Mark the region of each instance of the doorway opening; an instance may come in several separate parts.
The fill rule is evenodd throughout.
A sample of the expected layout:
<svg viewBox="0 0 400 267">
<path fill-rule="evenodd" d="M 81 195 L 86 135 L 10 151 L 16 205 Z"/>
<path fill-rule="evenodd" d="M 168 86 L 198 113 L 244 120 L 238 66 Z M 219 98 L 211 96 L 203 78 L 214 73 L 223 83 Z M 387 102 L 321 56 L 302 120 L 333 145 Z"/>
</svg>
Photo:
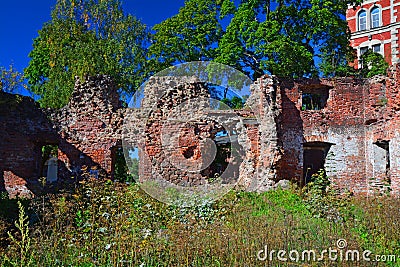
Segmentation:
<svg viewBox="0 0 400 267">
<path fill-rule="evenodd" d="M 126 156 L 124 153 L 123 147 L 112 147 L 112 178 L 120 182 L 129 183 L 133 183 L 139 179 L 139 151 L 137 147 L 133 148 L 129 148 L 127 151 L 128 153 Z"/>
<path fill-rule="evenodd" d="M 325 170 L 325 160 L 330 148 L 334 144 L 326 142 L 307 142 L 303 144 L 303 178 L 302 185 L 305 185 L 311 181 L 312 175 L 316 174 L 321 170 Z"/>
<path fill-rule="evenodd" d="M 378 178 L 382 177 L 383 179 L 382 180 L 386 182 L 390 185 L 390 170 L 391 166 L 390 157 L 390 150 L 389 141 L 387 140 L 378 140 L 378 141 L 374 143 L 374 175 L 377 179 Z"/>
</svg>

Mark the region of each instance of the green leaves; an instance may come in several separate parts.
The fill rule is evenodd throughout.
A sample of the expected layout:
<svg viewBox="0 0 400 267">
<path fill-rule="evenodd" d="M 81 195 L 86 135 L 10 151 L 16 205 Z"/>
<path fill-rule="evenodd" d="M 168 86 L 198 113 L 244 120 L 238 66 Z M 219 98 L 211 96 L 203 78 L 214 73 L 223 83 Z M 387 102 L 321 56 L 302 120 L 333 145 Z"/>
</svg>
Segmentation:
<svg viewBox="0 0 400 267">
<path fill-rule="evenodd" d="M 97 74 L 107 74 L 113 77 L 121 91 L 132 93 L 146 77 L 174 64 L 195 61 L 213 61 L 231 66 L 242 71 L 255 79 L 267 73 L 283 77 L 293 77 L 332 76 L 351 72 L 347 63 L 353 61 L 355 55 L 349 45 L 350 34 L 344 16 L 349 2 L 340 0 L 242 0 L 236 7 L 233 0 L 187 0 L 177 14 L 154 26 L 150 45 L 150 35 L 143 24 L 132 16 L 123 14 L 120 0 L 58 0 L 52 12 L 52 20 L 43 26 L 33 44 L 34 48 L 30 53 L 31 61 L 25 72 L 31 91 L 40 96 L 41 106 L 60 107 L 66 104 L 73 89 L 75 77 Z"/>
<path fill-rule="evenodd" d="M 14 69 L 14 66 L 11 64 L 7 70 L 6 68 L 1 66 L 0 69 L 0 91 L 2 91 L 10 93 L 16 92 L 18 89 L 22 88 L 26 88 L 26 84 L 23 77 L 23 74 Z"/>
<path fill-rule="evenodd" d="M 59 0 L 52 12 L 52 20 L 43 26 L 33 44 L 34 48 L 29 55 L 31 59 L 29 66 L 25 70 L 25 74 L 28 79 L 30 90 L 41 97 L 39 101 L 42 106 L 59 108 L 66 104 L 72 92 L 76 75 L 82 78 L 87 75 L 102 74 L 111 75 L 121 91 L 132 93 L 142 82 L 146 74 L 145 66 L 146 62 L 146 45 L 150 36 L 143 24 L 130 15 L 124 15 L 120 1 L 116 0 L 91 1 L 87 0 L 75 0 L 65 1 Z"/>
<path fill-rule="evenodd" d="M 216 60 L 222 63 L 226 63 L 237 66 L 252 73 L 254 79 L 266 72 L 280 76 L 289 77 L 318 76 L 319 63 L 313 61 L 318 58 L 329 62 L 326 51 L 337 50 L 344 56 L 348 55 L 348 42 L 349 38 L 347 24 L 343 18 L 347 9 L 347 4 L 342 1 L 257 1 L 244 1 L 238 8 L 219 45 L 219 54 Z M 238 47 L 231 52 L 233 47 Z"/>
<path fill-rule="evenodd" d="M 221 100 L 221 102 L 228 106 L 229 108 L 236 109 L 242 109 L 244 105 L 244 102 L 242 98 L 235 96 L 230 99 L 226 98 L 226 97 Z"/>
<path fill-rule="evenodd" d="M 155 35 L 149 50 L 153 69 L 158 70 L 176 63 L 198 60 L 212 60 L 235 67 L 250 75 L 255 79 L 266 73 L 273 74 L 284 77 L 304 77 L 317 76 L 321 73 L 327 76 L 336 72 L 339 67 L 351 60 L 352 52 L 349 46 L 349 33 L 346 21 L 344 19 L 347 8 L 347 2 L 338 0 L 325 1 L 319 0 L 298 1 L 292 0 L 283 1 L 279 0 L 273 1 L 250 0 L 242 1 L 236 8 L 232 1 L 224 0 L 217 1 L 203 0 L 197 2 L 187 1 L 178 14 L 155 26 Z M 229 23 L 222 23 L 222 18 L 232 15 Z"/>
<path fill-rule="evenodd" d="M 361 73 L 362 77 L 369 78 L 370 78 L 376 75 L 386 75 L 387 70 L 389 66 L 389 64 L 387 63 L 382 55 L 378 53 L 374 53 L 371 49 L 368 49 L 360 58 L 362 65 Z"/>
<path fill-rule="evenodd" d="M 155 31 L 149 51 L 151 71 L 154 73 L 170 66 L 175 63 L 180 63 L 194 61 L 208 61 L 216 58 L 216 48 L 219 40 L 223 33 L 221 24 L 219 19 L 233 12 L 234 6 L 230 0 L 217 1 L 207 0 L 187 0 L 184 7 L 180 9 L 178 14 L 154 26 L 153 30 Z"/>
</svg>

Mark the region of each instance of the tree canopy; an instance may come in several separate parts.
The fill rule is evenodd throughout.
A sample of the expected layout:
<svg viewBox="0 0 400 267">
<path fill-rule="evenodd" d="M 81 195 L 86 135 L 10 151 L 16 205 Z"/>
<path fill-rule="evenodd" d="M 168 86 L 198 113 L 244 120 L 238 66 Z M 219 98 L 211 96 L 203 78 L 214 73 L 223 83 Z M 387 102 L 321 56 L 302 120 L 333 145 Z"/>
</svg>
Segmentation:
<svg viewBox="0 0 400 267">
<path fill-rule="evenodd" d="M 351 68 L 348 63 L 354 61 L 354 51 L 349 45 L 350 33 L 344 16 L 349 4 L 358 4 L 360 0 L 354 1 L 332 0 L 243 0 L 239 2 L 232 0 L 186 0 L 184 5 L 177 14 L 154 26 L 152 35 L 145 25 L 132 16 L 124 14 L 120 0 L 58 0 L 52 12 L 51 21 L 45 23 L 34 43 L 30 54 L 31 60 L 25 71 L 30 90 L 35 94 L 40 96 L 40 102 L 43 106 L 60 107 L 66 104 L 71 94 L 76 75 L 83 78 L 87 75 L 100 74 L 108 74 L 114 79 L 121 91 L 131 93 L 143 82 L 146 77 L 174 64 L 193 61 L 212 61 L 228 65 L 242 71 L 255 79 L 266 73 L 284 77 L 297 77 L 334 76 L 348 73 Z"/>
<path fill-rule="evenodd" d="M 221 19 L 232 13 L 235 7 L 230 0 L 187 0 L 184 6 L 180 8 L 179 13 L 154 26 L 155 33 L 152 37 L 152 43 L 149 48 L 149 58 L 153 72 L 159 71 L 176 63 L 181 63 L 195 61 L 209 61 L 216 58 L 218 42 L 223 34 Z"/>
<path fill-rule="evenodd" d="M 39 101 L 42 106 L 59 108 L 66 104 L 72 92 L 76 75 L 83 78 L 87 75 L 100 74 L 106 74 L 111 76 L 122 91 L 130 93 L 136 89 L 145 77 L 146 53 L 146 46 L 149 39 L 149 34 L 144 24 L 139 21 L 131 15 L 125 15 L 120 0 L 58 0 L 51 14 L 52 19 L 43 26 L 33 44 L 33 49 L 29 55 L 31 60 L 25 72 L 31 91 L 41 97 Z"/>
<path fill-rule="evenodd" d="M 293 0 L 244 0 L 237 6 L 230 0 L 219 1 L 207 0 L 196 1 L 192 0 L 187 0 L 178 14 L 162 22 L 154 27 L 155 32 L 153 44 L 148 48 L 152 56 L 163 66 L 183 61 L 198 60 L 212 60 L 232 66 L 249 74 L 255 79 L 265 73 L 269 73 L 285 77 L 318 76 L 321 72 L 325 75 L 332 75 L 340 66 L 347 65 L 348 60 L 352 61 L 353 52 L 349 45 L 349 30 L 344 17 L 349 3 L 353 4 L 361 1 L 323 0 L 307 0 L 303 1 Z M 228 23 L 223 19 L 231 14 L 233 15 Z"/>
</svg>

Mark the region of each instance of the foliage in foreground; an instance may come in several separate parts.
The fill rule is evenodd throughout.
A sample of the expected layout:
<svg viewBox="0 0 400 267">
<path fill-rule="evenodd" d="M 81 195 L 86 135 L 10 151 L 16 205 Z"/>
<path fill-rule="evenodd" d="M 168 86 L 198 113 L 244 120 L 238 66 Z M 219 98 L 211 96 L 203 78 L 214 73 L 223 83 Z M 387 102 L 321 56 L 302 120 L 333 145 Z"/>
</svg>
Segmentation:
<svg viewBox="0 0 400 267">
<path fill-rule="evenodd" d="M 353 199 L 341 205 L 340 218 L 332 220 L 327 216 L 318 216 L 308 207 L 309 203 L 295 189 L 270 191 L 262 194 L 232 191 L 216 203 L 207 203 L 194 209 L 167 206 L 150 198 L 135 185 L 128 186 L 111 182 L 89 181 L 83 182 L 75 193 L 40 197 L 30 203 L 28 210 L 30 224 L 28 237 L 26 225 L 28 221 L 23 214 L 19 218 L 16 228 L 11 228 L 10 237 L 0 253 L 0 266 L 27 266 L 27 259 L 34 266 L 266 266 L 281 266 L 286 264 L 276 260 L 269 262 L 257 260 L 257 253 L 267 245 L 269 249 L 301 250 L 312 249 L 320 251 L 329 247 L 335 248 L 337 239 L 346 239 L 349 249 L 369 250 L 377 254 L 400 254 L 400 239 L 398 228 L 400 221 L 400 200 L 382 198 L 368 199 Z M 331 262 L 327 260 L 320 262 L 305 262 L 311 266 L 355 266 L 355 262 Z M 387 263 L 387 266 L 398 266 L 393 263 Z M 381 263 L 375 266 L 386 266 Z"/>
</svg>

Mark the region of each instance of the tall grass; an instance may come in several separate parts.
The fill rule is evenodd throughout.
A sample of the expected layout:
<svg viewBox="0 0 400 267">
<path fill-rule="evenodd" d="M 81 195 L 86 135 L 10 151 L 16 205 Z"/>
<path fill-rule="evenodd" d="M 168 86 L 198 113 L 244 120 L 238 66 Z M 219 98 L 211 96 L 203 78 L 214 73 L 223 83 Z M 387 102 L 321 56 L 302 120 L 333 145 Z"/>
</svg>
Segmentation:
<svg viewBox="0 0 400 267">
<path fill-rule="evenodd" d="M 0 262 L 2 266 L 14 266 L 21 263 L 21 253 L 17 252 L 22 236 L 30 239 L 29 248 L 21 251 L 31 262 L 31 266 L 400 266 L 400 258 L 395 262 L 371 262 L 331 261 L 327 258 L 321 261 L 286 262 L 280 261 L 275 256 L 272 261 L 258 259 L 257 254 L 267 246 L 269 250 L 282 250 L 286 251 L 312 249 L 319 251 L 330 247 L 336 248 L 337 239 L 346 239 L 348 249 L 370 250 L 375 254 L 395 254 L 400 256 L 400 200 L 382 197 L 373 199 L 360 198 L 336 199 L 330 195 L 319 196 L 320 201 L 329 204 L 319 206 L 319 213 L 308 196 L 295 189 L 270 191 L 263 194 L 233 191 L 217 202 L 192 209 L 168 206 L 153 199 L 140 190 L 137 185 L 126 185 L 105 181 L 92 180 L 83 182 L 76 192 L 45 196 L 31 201 L 27 210 L 30 223 L 28 230 L 26 226 L 26 215 L 21 215 L 17 224 L 23 228 L 13 227 L 8 240 L 4 243 L 0 253 Z"/>
</svg>

